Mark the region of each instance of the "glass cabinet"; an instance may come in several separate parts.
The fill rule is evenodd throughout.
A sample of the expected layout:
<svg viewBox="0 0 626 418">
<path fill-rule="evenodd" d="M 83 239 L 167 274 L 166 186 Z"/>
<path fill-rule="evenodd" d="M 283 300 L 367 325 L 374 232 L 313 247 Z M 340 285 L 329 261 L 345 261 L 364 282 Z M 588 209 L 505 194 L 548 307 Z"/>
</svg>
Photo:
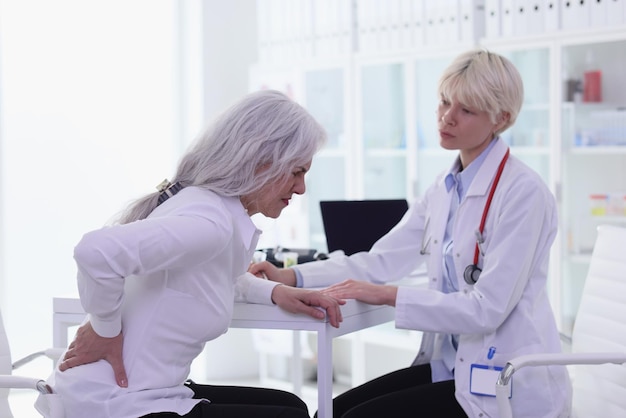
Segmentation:
<svg viewBox="0 0 626 418">
<path fill-rule="evenodd" d="M 596 236 L 597 225 L 612 224 L 626 226 L 626 93 L 624 77 L 626 73 L 626 38 L 611 40 L 593 39 L 565 44 L 561 49 L 562 83 L 561 112 L 562 116 L 561 135 L 561 162 L 562 192 L 561 209 L 562 253 L 561 310 L 562 326 L 565 333 L 570 332 L 576 315 Z"/>
</svg>

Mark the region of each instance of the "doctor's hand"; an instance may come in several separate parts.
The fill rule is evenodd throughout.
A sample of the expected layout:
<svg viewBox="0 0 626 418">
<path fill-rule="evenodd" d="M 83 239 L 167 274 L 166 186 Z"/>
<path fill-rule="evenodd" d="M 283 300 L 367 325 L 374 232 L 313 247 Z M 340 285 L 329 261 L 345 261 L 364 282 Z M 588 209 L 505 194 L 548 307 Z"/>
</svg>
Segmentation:
<svg viewBox="0 0 626 418">
<path fill-rule="evenodd" d="M 326 315 L 330 323 L 333 327 L 338 328 L 343 319 L 340 306 L 346 303 L 345 300 L 339 299 L 323 294 L 319 291 L 297 288 L 282 285 L 278 285 L 274 287 L 271 295 L 272 301 L 286 311 L 293 313 L 303 313 L 317 319 L 323 319 Z"/>
<path fill-rule="evenodd" d="M 388 285 L 382 285 L 374 284 L 367 282 L 350 279 L 331 286 L 320 291 L 329 296 L 341 299 L 355 299 L 368 304 L 377 305 L 385 305 L 396 306 L 397 287 Z"/>
<path fill-rule="evenodd" d="M 122 332 L 117 337 L 110 338 L 102 337 L 95 332 L 90 322 L 87 322 L 78 329 L 74 340 L 69 346 L 59 366 L 59 371 L 64 371 L 70 368 L 98 361 L 104 359 L 112 366 L 117 384 L 121 387 L 128 387 L 128 381 L 123 362 L 122 354 L 123 338 Z"/>
<path fill-rule="evenodd" d="M 295 287 L 296 285 L 296 276 L 294 271 L 289 268 L 282 268 L 280 269 L 268 261 L 262 261 L 264 262 L 254 263 L 249 266 L 248 272 L 258 277 L 264 278 L 290 286 Z"/>
</svg>

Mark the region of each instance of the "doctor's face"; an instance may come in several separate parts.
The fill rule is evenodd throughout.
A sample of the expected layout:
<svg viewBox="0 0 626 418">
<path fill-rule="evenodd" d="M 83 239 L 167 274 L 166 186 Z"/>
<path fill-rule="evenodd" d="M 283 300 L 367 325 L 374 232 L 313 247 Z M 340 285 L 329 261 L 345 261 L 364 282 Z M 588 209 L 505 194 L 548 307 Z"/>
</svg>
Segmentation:
<svg viewBox="0 0 626 418">
<path fill-rule="evenodd" d="M 440 144 L 444 149 L 453 150 L 459 150 L 463 167 L 467 167 L 488 145 L 490 141 L 494 138 L 496 132 L 502 124 L 502 122 L 492 122 L 488 112 L 482 111 L 454 100 L 441 96 L 437 111 L 438 125 L 440 140 Z"/>
</svg>

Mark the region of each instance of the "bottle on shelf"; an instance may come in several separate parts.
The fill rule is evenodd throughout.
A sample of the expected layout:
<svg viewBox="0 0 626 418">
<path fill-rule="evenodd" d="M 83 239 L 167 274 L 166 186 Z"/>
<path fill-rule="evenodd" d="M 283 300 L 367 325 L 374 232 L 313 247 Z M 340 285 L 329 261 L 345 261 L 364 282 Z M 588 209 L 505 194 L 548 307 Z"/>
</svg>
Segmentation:
<svg viewBox="0 0 626 418">
<path fill-rule="evenodd" d="M 602 102 L 602 87 L 601 83 L 602 77 L 602 72 L 595 66 L 592 49 L 587 51 L 586 60 L 586 68 L 583 77 L 583 102 Z"/>
</svg>

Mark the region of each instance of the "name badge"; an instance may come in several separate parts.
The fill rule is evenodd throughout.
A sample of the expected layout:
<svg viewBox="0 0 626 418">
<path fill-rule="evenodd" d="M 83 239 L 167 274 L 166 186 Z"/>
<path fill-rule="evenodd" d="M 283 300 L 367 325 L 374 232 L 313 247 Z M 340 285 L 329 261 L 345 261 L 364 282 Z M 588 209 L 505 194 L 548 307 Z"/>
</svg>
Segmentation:
<svg viewBox="0 0 626 418">
<path fill-rule="evenodd" d="M 478 364 L 471 364 L 470 381 L 470 393 L 475 395 L 496 397 L 496 383 L 503 367 L 494 367 Z M 512 380 L 509 386 L 509 398 L 512 398 Z"/>
</svg>

